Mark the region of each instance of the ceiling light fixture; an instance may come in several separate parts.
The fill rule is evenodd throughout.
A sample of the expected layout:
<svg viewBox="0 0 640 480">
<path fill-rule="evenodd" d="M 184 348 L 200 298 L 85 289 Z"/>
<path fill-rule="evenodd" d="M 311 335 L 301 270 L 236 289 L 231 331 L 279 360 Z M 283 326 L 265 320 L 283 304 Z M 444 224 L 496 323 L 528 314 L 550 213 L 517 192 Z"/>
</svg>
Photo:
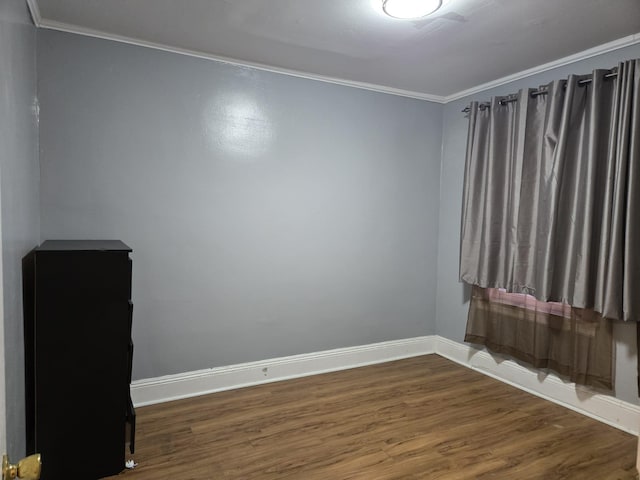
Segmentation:
<svg viewBox="0 0 640 480">
<path fill-rule="evenodd" d="M 442 4 L 442 0 L 383 0 L 382 5 L 383 11 L 388 15 L 395 18 L 404 19 L 411 19 L 424 17 L 434 12 L 440 8 Z"/>
</svg>

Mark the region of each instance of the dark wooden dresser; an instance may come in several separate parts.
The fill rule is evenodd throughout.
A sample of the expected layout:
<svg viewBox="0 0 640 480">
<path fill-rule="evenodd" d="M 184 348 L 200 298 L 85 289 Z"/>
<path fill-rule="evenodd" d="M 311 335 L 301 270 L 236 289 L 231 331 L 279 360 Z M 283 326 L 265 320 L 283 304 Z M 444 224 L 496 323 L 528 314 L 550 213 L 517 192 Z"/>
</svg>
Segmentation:
<svg viewBox="0 0 640 480">
<path fill-rule="evenodd" d="M 26 399 L 27 453 L 39 452 L 42 456 L 42 480 L 53 480 L 73 478 L 89 480 L 115 474 L 124 469 L 126 440 L 133 452 L 135 429 L 135 413 L 130 396 L 130 390 L 133 344 L 131 340 L 132 312 L 131 292 L 132 264 L 129 254 L 132 250 L 120 240 L 47 240 L 23 259 Z"/>
</svg>

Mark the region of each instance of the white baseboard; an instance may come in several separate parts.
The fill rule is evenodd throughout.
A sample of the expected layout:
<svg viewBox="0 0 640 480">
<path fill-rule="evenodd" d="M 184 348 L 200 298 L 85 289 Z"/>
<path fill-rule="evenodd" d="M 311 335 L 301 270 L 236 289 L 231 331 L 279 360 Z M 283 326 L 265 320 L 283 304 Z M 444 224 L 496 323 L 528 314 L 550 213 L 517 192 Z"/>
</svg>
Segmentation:
<svg viewBox="0 0 640 480">
<path fill-rule="evenodd" d="M 222 391 L 323 373 L 347 369 L 428 354 L 435 353 L 435 336 L 425 336 L 365 345 L 271 359 L 184 373 L 134 381 L 131 386 L 131 395 L 135 406 L 142 406 Z"/>
<path fill-rule="evenodd" d="M 471 346 L 452 341 L 437 335 L 436 346 L 436 353 L 457 363 L 555 403 L 632 434 L 637 435 L 640 427 L 640 406 L 620 400 L 608 395 L 596 393 L 588 388 L 572 383 L 568 383 L 553 374 L 547 374 L 540 371 L 527 368 L 511 360 L 507 360 Z"/>
<path fill-rule="evenodd" d="M 633 434 L 638 434 L 640 423 L 640 406 L 632 404 L 572 383 L 567 383 L 556 376 L 527 368 L 513 361 L 495 357 L 485 351 L 438 336 L 426 336 L 265 360 L 134 381 L 131 386 L 132 398 L 135 406 L 142 406 L 222 391 L 374 364 L 422 355 L 436 353 L 459 364 L 612 426 Z"/>
</svg>

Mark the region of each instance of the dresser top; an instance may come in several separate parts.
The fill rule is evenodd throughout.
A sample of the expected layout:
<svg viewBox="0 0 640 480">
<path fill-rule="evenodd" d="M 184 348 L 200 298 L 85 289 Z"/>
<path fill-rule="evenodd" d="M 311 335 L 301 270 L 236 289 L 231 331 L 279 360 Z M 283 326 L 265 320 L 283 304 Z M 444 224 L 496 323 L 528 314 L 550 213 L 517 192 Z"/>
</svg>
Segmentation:
<svg viewBox="0 0 640 480">
<path fill-rule="evenodd" d="M 133 250 L 120 240 L 47 240 L 34 250 L 39 251 L 123 251 L 130 252 Z"/>
</svg>

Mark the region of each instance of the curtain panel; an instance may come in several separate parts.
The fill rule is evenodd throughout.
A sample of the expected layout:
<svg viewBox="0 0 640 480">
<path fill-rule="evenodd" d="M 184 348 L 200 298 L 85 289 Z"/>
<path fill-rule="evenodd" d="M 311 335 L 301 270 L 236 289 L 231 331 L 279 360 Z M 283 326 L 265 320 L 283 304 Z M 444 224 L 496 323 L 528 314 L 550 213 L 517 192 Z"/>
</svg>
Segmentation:
<svg viewBox="0 0 640 480">
<path fill-rule="evenodd" d="M 522 294 L 518 302 L 513 301 L 513 296 L 497 289 L 484 289 L 477 286 L 473 288 L 465 339 L 466 342 L 480 344 L 497 353 L 505 354 L 539 368 L 552 369 L 575 383 L 609 390 L 613 390 L 613 356 L 612 323 L 592 310 L 573 308 L 566 304 L 541 302 L 531 296 Z"/>
<path fill-rule="evenodd" d="M 572 75 L 535 89 L 524 89 L 513 95 L 493 98 L 489 104 L 474 102 L 470 105 L 461 225 L 460 280 L 475 286 L 470 306 L 466 341 L 483 344 L 493 351 L 505 353 L 539 367 L 551 368 L 579 383 L 611 389 L 613 351 L 610 319 L 640 321 L 640 206 L 640 59 L 621 63 L 613 70 L 595 70 L 592 75 Z M 502 303 L 492 296 L 490 288 L 530 295 L 540 302 L 558 302 L 568 306 L 564 314 Z"/>
<path fill-rule="evenodd" d="M 618 64 L 612 79 L 610 70 L 598 70 L 587 76 L 572 75 L 566 80 L 553 81 L 537 90 L 523 89 L 515 97 L 494 97 L 489 106 L 472 103 L 469 114 L 469 129 L 464 184 L 460 255 L 460 279 L 472 285 L 503 288 L 510 292 L 527 293 L 542 301 L 564 302 L 574 307 L 592 309 L 609 319 L 640 320 L 640 295 L 636 292 L 640 281 L 640 59 Z"/>
</svg>

